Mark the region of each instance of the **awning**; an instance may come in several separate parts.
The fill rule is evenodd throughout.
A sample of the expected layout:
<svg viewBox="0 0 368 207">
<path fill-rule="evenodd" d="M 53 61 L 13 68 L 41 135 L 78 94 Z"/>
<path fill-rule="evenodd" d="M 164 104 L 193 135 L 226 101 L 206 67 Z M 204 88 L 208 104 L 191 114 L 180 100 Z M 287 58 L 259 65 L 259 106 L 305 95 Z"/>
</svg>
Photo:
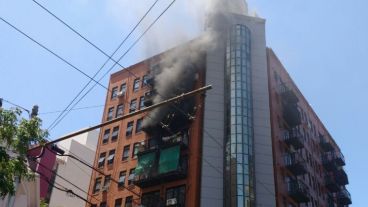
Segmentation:
<svg viewBox="0 0 368 207">
<path fill-rule="evenodd" d="M 135 169 L 135 173 L 136 175 L 140 175 L 147 171 L 149 171 L 152 167 L 154 163 L 156 155 L 155 152 L 150 152 L 152 153 L 147 153 L 142 155 L 138 157 L 138 163 Z"/>
<path fill-rule="evenodd" d="M 178 169 L 179 160 L 180 150 L 180 146 L 175 146 L 165 149 L 163 149 L 160 154 L 159 165 L 158 173 L 161 174 L 167 173 Z"/>
</svg>

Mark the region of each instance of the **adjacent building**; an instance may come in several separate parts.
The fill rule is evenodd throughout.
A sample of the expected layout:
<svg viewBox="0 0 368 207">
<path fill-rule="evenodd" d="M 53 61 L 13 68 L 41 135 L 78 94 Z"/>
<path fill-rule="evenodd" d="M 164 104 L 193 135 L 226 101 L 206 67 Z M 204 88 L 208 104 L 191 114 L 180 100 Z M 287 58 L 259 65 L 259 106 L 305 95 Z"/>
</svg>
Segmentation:
<svg viewBox="0 0 368 207">
<path fill-rule="evenodd" d="M 341 151 L 290 77 L 272 50 L 266 47 L 265 28 L 265 19 L 248 15 L 246 3 L 239 0 L 234 2 L 224 1 L 224 9 L 209 14 L 206 24 L 206 32 L 199 38 L 141 62 L 111 75 L 102 122 L 108 121 L 167 99 L 206 85 L 212 85 L 213 89 L 202 95 L 187 99 L 144 113 L 127 118 L 120 122 L 103 127 L 100 132 L 94 163 L 100 172 L 93 171 L 89 189 L 89 200 L 96 207 L 144 206 L 148 207 L 165 206 L 187 207 L 198 206 L 209 207 L 296 206 L 316 206 L 327 207 L 348 206 L 352 201 L 345 186 L 349 182 L 343 167 L 345 163 Z"/>
<path fill-rule="evenodd" d="M 84 198 L 87 199 L 87 195 L 92 169 L 77 160 L 70 157 L 62 156 L 56 156 L 56 163 L 53 169 L 54 174 L 53 177 L 54 183 L 70 190 Z M 70 139 L 58 143 L 59 148 L 65 151 L 66 154 L 70 154 L 76 157 L 86 163 L 93 163 L 96 150 L 99 131 L 94 130 L 74 137 Z M 85 202 L 79 198 L 71 196 L 64 192 L 54 188 L 50 194 L 49 207 L 61 207 L 80 206 L 84 206 Z"/>
</svg>

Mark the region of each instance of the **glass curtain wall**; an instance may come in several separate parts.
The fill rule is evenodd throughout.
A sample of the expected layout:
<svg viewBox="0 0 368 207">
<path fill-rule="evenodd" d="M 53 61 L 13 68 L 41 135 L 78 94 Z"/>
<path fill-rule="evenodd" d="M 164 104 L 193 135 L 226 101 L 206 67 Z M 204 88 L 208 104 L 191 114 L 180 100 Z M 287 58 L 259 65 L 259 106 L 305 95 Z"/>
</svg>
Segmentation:
<svg viewBox="0 0 368 207">
<path fill-rule="evenodd" d="M 251 79 L 251 34 L 249 29 L 244 25 L 233 25 L 230 29 L 229 36 L 227 40 L 226 51 L 226 91 L 227 123 L 226 147 L 225 151 L 226 155 L 225 172 L 225 206 L 230 207 L 249 207 L 254 206 L 254 189 L 253 138 L 252 98 Z"/>
</svg>

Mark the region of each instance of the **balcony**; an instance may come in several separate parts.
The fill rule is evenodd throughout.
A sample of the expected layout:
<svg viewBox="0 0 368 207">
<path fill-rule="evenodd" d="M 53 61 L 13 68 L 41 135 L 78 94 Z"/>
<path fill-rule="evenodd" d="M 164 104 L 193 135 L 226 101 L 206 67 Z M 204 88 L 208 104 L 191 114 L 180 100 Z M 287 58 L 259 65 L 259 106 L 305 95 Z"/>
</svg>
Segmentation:
<svg viewBox="0 0 368 207">
<path fill-rule="evenodd" d="M 285 155 L 284 159 L 285 165 L 286 168 L 296 176 L 305 174 L 307 171 L 306 162 L 300 153 L 291 153 L 286 155 Z"/>
<path fill-rule="evenodd" d="M 340 167 L 344 166 L 345 165 L 345 161 L 343 155 L 334 151 L 330 152 L 328 152 L 323 155 L 322 157 L 322 161 L 323 165 L 327 171 L 335 171 Z"/>
<path fill-rule="evenodd" d="M 188 147 L 189 137 L 188 130 L 183 130 L 171 136 L 161 137 L 153 137 L 149 139 L 142 142 L 141 143 L 138 149 L 138 154 L 146 153 L 149 152 L 156 151 L 161 148 L 165 148 L 177 145 L 179 145 L 184 149 Z"/>
<path fill-rule="evenodd" d="M 335 177 L 330 175 L 326 175 L 325 178 L 325 185 L 328 190 L 333 193 L 338 192 L 340 190 L 340 186 L 339 185 L 336 181 Z"/>
<path fill-rule="evenodd" d="M 291 131 L 285 131 L 282 133 L 282 137 L 284 141 L 289 147 L 291 146 L 296 150 L 300 149 L 304 147 L 304 141 L 302 135 L 294 130 L 289 130 Z"/>
<path fill-rule="evenodd" d="M 320 135 L 320 146 L 324 152 L 329 152 L 334 150 L 334 145 L 333 145 L 331 140 L 327 140 L 327 138 L 326 138 L 322 135 Z"/>
<path fill-rule="evenodd" d="M 336 182 L 340 185 L 342 186 L 345 185 L 349 184 L 348 177 L 343 168 L 340 169 L 335 172 L 335 174 Z"/>
<path fill-rule="evenodd" d="M 180 146 L 175 146 L 159 150 L 161 153 L 152 152 L 144 154 L 138 156 L 138 164 L 136 168 L 136 175 L 134 179 L 134 184 L 142 188 L 148 187 L 185 178 L 187 175 L 188 161 L 186 157 L 180 156 Z"/>
<path fill-rule="evenodd" d="M 294 199 L 297 203 L 306 203 L 310 201 L 309 189 L 308 188 L 304 183 L 298 180 L 292 180 L 287 183 L 287 185 L 288 193 L 290 197 Z"/>
<path fill-rule="evenodd" d="M 294 104 L 298 102 L 299 100 L 294 91 L 289 88 L 286 84 L 282 84 L 278 87 L 277 92 L 282 98 L 283 102 L 288 103 L 294 103 Z"/>
<path fill-rule="evenodd" d="M 345 189 L 342 189 L 337 195 L 337 200 L 340 206 L 341 205 L 348 205 L 352 204 L 351 196 L 349 192 Z"/>
<path fill-rule="evenodd" d="M 145 107 L 149 107 L 149 106 L 153 105 L 153 101 L 154 97 L 158 94 L 153 90 L 152 91 L 146 92 L 144 98 L 144 105 Z"/>
<path fill-rule="evenodd" d="M 298 105 L 293 103 L 286 103 L 288 104 L 283 104 L 283 116 L 285 121 L 289 126 L 291 128 L 295 127 L 301 124 L 301 117 L 300 113 L 298 109 Z"/>
</svg>

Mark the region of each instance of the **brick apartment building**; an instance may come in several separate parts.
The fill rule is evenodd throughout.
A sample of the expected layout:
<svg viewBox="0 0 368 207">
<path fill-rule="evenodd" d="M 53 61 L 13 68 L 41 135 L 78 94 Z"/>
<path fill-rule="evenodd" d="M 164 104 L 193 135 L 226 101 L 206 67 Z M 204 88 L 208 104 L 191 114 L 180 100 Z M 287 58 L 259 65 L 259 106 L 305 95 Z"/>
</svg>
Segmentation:
<svg viewBox="0 0 368 207">
<path fill-rule="evenodd" d="M 90 183 L 88 200 L 94 203 L 94 207 L 144 206 L 148 207 L 165 206 L 190 207 L 194 206 L 213 207 L 272 206 L 285 207 L 338 207 L 351 205 L 351 198 L 345 186 L 349 182 L 343 167 L 345 163 L 339 148 L 294 83 L 272 50 L 266 47 L 265 34 L 265 19 L 248 15 L 247 5 L 242 2 L 242 9 L 216 15 L 206 25 L 217 33 L 215 48 L 199 52 L 196 58 L 190 59 L 194 54 L 192 50 L 183 56 L 179 51 L 196 44 L 196 40 L 153 57 L 111 75 L 109 86 L 111 92 L 107 94 L 102 122 L 113 119 L 179 94 L 207 85 L 212 85 L 213 89 L 205 94 L 182 100 L 157 110 L 133 116 L 117 123 L 101 128 L 94 165 L 104 173 L 93 172 Z M 163 73 L 175 72 L 177 66 L 183 69 L 179 76 L 163 76 Z M 174 56 L 168 68 L 173 70 L 167 70 L 166 56 Z"/>
</svg>

